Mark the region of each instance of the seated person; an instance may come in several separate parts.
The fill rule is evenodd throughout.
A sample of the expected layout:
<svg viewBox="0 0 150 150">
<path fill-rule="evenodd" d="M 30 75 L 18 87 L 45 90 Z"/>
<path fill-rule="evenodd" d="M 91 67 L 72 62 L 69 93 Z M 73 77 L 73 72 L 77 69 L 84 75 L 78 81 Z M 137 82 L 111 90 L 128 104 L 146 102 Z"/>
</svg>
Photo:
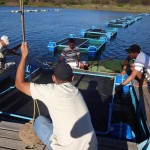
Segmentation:
<svg viewBox="0 0 150 150">
<path fill-rule="evenodd" d="M 126 72 L 127 66 L 130 60 L 131 59 L 135 59 L 134 64 L 131 64 L 130 67 L 131 71 L 132 71 L 130 76 L 116 88 L 116 92 L 120 90 L 122 86 L 125 86 L 126 85 L 134 79 L 137 78 L 139 82 L 139 84 L 135 86 L 142 86 L 147 85 L 147 82 L 150 82 L 150 56 L 149 56 L 141 51 L 141 50 L 140 46 L 139 46 L 135 44 L 133 45 L 132 45 L 127 49 L 125 50 L 127 51 L 129 56 L 126 59 L 124 63 L 123 70 L 121 73 L 123 76 Z"/>
<path fill-rule="evenodd" d="M 19 49 L 17 48 L 20 48 L 21 44 L 18 45 L 10 49 L 7 48 L 7 47 L 9 44 L 10 43 L 9 40 L 8 36 L 4 35 L 3 35 L 0 40 L 0 69 L 3 70 L 10 67 L 10 66 L 15 64 L 15 62 L 7 62 L 6 64 L 6 54 L 12 54 L 10 55 L 21 56 L 15 52 Z"/>
<path fill-rule="evenodd" d="M 0 40 L 0 69 L 1 69 L 5 68 L 5 55 L 3 53 L 7 46 L 8 44 L 9 46 L 9 38 L 5 35 L 3 35 Z"/>
<path fill-rule="evenodd" d="M 59 59 L 59 62 L 62 62 L 65 58 L 65 62 L 71 66 L 72 68 L 77 69 L 81 68 L 82 69 L 88 69 L 89 65 L 85 62 L 80 62 L 80 53 L 76 47 L 75 46 L 75 40 L 73 38 L 69 38 L 68 47 L 64 48 Z"/>
</svg>

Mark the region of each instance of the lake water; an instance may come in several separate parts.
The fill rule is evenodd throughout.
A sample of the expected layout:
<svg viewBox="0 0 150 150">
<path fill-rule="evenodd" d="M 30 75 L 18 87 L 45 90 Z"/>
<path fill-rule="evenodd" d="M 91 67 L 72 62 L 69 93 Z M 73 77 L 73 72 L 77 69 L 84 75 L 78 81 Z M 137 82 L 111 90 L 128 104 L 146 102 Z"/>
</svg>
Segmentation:
<svg viewBox="0 0 150 150">
<path fill-rule="evenodd" d="M 134 16 L 139 15 L 135 13 L 111 12 L 112 11 L 89 10 L 66 9 L 62 9 L 59 11 L 55 11 L 55 8 L 43 7 L 35 7 L 37 8 L 29 7 L 25 7 L 25 9 L 50 10 L 46 12 L 35 12 L 25 13 L 25 34 L 26 40 L 29 44 L 30 54 L 29 53 L 30 59 L 34 62 L 38 56 L 39 57 L 47 61 L 56 60 L 59 58 L 57 57 L 51 57 L 50 53 L 48 50 L 47 45 L 49 41 L 58 41 L 66 37 L 70 34 L 74 34 L 79 37 L 81 29 L 89 29 L 92 25 L 103 28 L 106 28 L 106 22 L 121 17 L 133 15 Z M 150 54 L 149 48 L 150 44 L 149 40 L 150 38 L 150 29 L 149 31 L 150 24 L 150 16 L 142 16 L 142 19 L 129 26 L 128 28 L 119 28 L 118 35 L 111 41 L 107 43 L 105 49 L 102 54 L 99 58 L 101 60 L 106 59 L 110 57 L 116 56 L 116 59 L 124 59 L 127 55 L 124 49 L 128 48 L 132 44 L 139 44 L 141 47 L 143 52 Z M 0 36 L 5 34 L 10 37 L 11 41 L 10 47 L 14 46 L 22 41 L 21 17 L 20 13 L 12 13 L 11 10 L 19 10 L 19 7 L 0 7 Z"/>
</svg>

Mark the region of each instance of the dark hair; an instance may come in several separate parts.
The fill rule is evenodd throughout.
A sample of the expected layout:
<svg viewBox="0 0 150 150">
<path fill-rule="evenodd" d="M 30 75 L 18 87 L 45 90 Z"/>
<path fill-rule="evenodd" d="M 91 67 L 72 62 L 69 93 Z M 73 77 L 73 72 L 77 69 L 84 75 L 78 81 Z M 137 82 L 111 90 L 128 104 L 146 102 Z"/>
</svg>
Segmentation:
<svg viewBox="0 0 150 150">
<path fill-rule="evenodd" d="M 69 64 L 67 64 L 62 62 L 58 64 L 57 64 L 55 68 L 54 69 L 54 74 L 57 80 L 59 80 L 61 82 L 67 82 L 65 81 L 71 82 L 73 74 L 72 69 Z"/>
<path fill-rule="evenodd" d="M 73 38 L 69 38 L 69 43 L 75 43 L 75 39 Z"/>
<path fill-rule="evenodd" d="M 140 53 L 141 49 L 139 45 L 135 44 L 131 45 L 127 50 L 126 48 L 126 52 L 131 53 Z"/>
</svg>

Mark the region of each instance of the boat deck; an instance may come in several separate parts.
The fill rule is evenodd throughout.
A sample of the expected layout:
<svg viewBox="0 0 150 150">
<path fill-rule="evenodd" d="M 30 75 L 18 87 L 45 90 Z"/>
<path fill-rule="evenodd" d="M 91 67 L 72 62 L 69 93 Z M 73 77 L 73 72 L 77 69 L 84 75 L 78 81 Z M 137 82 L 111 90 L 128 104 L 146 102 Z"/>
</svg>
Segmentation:
<svg viewBox="0 0 150 150">
<path fill-rule="evenodd" d="M 135 104 L 135 109 L 138 109 L 142 111 L 142 114 L 138 114 L 138 115 L 142 115 L 144 119 L 146 122 L 147 129 L 148 129 L 150 133 L 150 83 L 148 83 L 148 86 L 139 87 L 135 86 L 134 87 L 135 92 L 137 96 L 137 104 Z M 137 81 L 134 80 L 134 84 L 137 84 Z M 144 135 L 146 136 L 150 136 L 150 135 Z M 140 107 L 137 107 L 138 106 Z"/>
<path fill-rule="evenodd" d="M 91 119 L 93 123 L 93 125 L 96 131 L 104 132 L 108 130 L 108 126 L 107 125 L 109 120 L 108 117 L 109 108 L 108 105 L 112 100 L 112 89 L 114 81 L 113 77 L 109 78 L 104 75 L 101 77 L 96 77 L 91 75 L 87 75 L 75 73 L 75 79 L 73 83 L 81 92 L 89 109 L 91 115 Z M 20 92 L 16 89 L 11 90 L 7 93 L 0 96 L 0 110 L 3 112 L 7 112 L 11 114 L 16 114 L 29 117 L 32 117 L 33 113 L 33 100 L 28 96 Z M 0 149 L 3 150 L 10 150 L 8 149 L 15 150 L 21 150 L 25 149 L 26 145 L 22 143 L 23 142 L 19 139 L 18 134 L 19 129 L 22 125 L 19 120 L 18 122 L 17 122 L 7 117 L 7 122 L 3 114 L 1 114 L 0 119 Z M 137 148 L 136 143 L 126 142 L 128 141 L 122 141 L 118 139 L 114 139 L 102 136 L 97 136 L 99 144 L 99 149 L 104 150 L 136 150 Z M 34 77 L 33 81 L 37 83 L 48 83 L 52 82 L 51 77 L 51 72 L 46 73 L 41 71 L 42 72 L 35 77 Z M 41 115 L 49 115 L 49 114 L 46 107 L 42 102 L 38 101 L 39 106 Z M 47 150 L 46 146 L 44 145 L 36 145 L 35 149 L 38 150 Z M 95 117 L 98 116 L 100 117 Z"/>
<path fill-rule="evenodd" d="M 3 150 L 22 150 L 29 149 L 27 145 L 22 142 L 19 138 L 18 133 L 20 128 L 23 124 L 18 123 L 14 123 L 6 121 L 1 121 L 0 124 L 0 149 Z M 135 143 L 128 142 L 124 141 L 117 140 L 103 137 L 97 137 L 99 145 L 98 144 L 98 149 L 103 150 L 137 150 L 137 147 Z M 35 145 L 34 150 L 48 150 L 48 149 L 45 145 L 41 144 L 43 145 L 36 144 L 38 145 Z"/>
</svg>

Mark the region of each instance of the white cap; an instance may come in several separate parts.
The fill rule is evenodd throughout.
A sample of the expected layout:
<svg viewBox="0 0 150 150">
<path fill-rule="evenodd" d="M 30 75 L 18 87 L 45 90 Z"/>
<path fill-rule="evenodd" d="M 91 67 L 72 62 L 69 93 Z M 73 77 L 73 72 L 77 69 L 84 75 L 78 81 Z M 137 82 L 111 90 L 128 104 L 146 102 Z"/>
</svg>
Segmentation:
<svg viewBox="0 0 150 150">
<path fill-rule="evenodd" d="M 9 40 L 8 36 L 4 35 L 1 37 L 1 41 L 2 39 L 7 46 L 9 44 Z"/>
</svg>

